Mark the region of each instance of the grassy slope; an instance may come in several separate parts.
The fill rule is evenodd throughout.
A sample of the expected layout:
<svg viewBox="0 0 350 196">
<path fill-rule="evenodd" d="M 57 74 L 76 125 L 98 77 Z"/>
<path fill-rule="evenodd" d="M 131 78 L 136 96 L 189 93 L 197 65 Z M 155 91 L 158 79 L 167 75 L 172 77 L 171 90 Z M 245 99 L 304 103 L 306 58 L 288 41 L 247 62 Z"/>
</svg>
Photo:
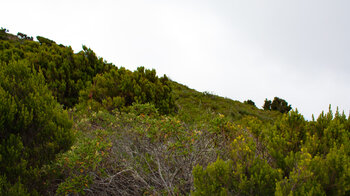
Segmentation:
<svg viewBox="0 0 350 196">
<path fill-rule="evenodd" d="M 202 93 L 183 85 L 173 81 L 173 88 L 174 94 L 178 108 L 178 114 L 181 119 L 182 120 L 188 123 L 192 122 L 196 122 L 208 118 L 210 119 L 214 114 L 222 114 L 229 118 L 230 120 L 235 121 L 240 119 L 245 116 L 253 116 L 263 121 L 272 121 L 276 119 L 276 117 L 280 115 L 280 113 L 275 111 L 265 111 L 251 105 L 242 103 L 238 101 L 235 101 L 230 99 L 207 93 Z"/>
</svg>

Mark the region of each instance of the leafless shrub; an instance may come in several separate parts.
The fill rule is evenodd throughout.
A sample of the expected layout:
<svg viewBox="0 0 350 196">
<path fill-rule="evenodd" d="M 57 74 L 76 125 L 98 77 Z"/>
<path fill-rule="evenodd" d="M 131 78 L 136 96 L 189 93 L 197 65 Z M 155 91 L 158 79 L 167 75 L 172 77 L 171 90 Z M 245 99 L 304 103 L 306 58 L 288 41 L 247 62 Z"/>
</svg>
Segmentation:
<svg viewBox="0 0 350 196">
<path fill-rule="evenodd" d="M 184 141 L 183 149 L 171 148 L 169 144 L 176 141 L 176 137 L 165 139 L 160 139 L 154 140 L 139 132 L 135 131 L 135 126 L 129 125 L 124 125 L 123 129 L 115 130 L 112 140 L 113 144 L 105 165 L 107 174 L 103 177 L 95 176 L 93 183 L 87 193 L 93 195 L 138 195 L 145 194 L 156 195 L 160 194 L 177 195 L 188 194 L 193 187 L 192 169 L 196 164 L 206 165 L 210 162 L 215 161 L 217 157 L 217 151 L 214 147 L 214 143 L 211 137 L 208 137 L 208 132 L 202 130 L 200 135 L 194 140 Z M 142 127 L 146 130 L 147 126 Z"/>
</svg>

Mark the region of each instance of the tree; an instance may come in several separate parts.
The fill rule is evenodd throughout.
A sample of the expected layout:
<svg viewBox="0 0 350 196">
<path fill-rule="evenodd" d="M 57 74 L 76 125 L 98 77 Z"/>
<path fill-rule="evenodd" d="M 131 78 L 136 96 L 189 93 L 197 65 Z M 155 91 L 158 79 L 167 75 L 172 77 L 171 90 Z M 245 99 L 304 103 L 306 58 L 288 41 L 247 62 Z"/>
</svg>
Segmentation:
<svg viewBox="0 0 350 196">
<path fill-rule="evenodd" d="M 291 105 L 287 105 L 289 104 L 283 99 L 276 97 L 274 97 L 274 101 L 273 99 L 271 106 L 271 110 L 278 111 L 282 113 L 287 113 L 292 109 Z"/>
<path fill-rule="evenodd" d="M 246 104 L 251 105 L 255 107 L 256 107 L 255 103 L 251 100 L 247 100 L 243 102 Z"/>
<path fill-rule="evenodd" d="M 271 100 L 265 99 L 265 101 L 263 107 L 264 110 L 271 110 Z"/>
<path fill-rule="evenodd" d="M 283 99 L 276 97 L 274 97 L 274 99 L 271 103 L 271 100 L 265 99 L 264 106 L 263 104 L 263 109 L 266 110 L 278 111 L 282 113 L 287 113 L 292 109 L 291 105 L 287 105 L 289 104 Z"/>
</svg>

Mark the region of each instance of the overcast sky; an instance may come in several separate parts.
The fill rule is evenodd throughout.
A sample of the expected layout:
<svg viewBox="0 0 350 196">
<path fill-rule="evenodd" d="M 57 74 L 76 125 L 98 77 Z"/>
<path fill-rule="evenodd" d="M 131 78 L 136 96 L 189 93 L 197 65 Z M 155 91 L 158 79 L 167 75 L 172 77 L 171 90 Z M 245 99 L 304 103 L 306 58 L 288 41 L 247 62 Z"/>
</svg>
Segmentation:
<svg viewBox="0 0 350 196">
<path fill-rule="evenodd" d="M 309 120 L 314 113 L 316 118 L 323 109 L 327 111 L 330 103 L 334 109 L 338 106 L 348 115 L 350 108 L 350 2 L 346 0 L 145 0 L 106 0 L 92 1 L 64 0 L 56 1 L 52 0 L 12 1 L 8 0 L 1 2 L 0 25 L 14 34 L 21 32 L 31 36 L 43 36 L 62 44 L 72 46 L 75 52 L 80 51 L 83 44 L 94 50 L 97 55 L 118 66 L 123 66 L 132 70 L 139 66 L 156 69 L 159 76 L 165 74 L 174 80 L 200 91 L 206 91 L 235 100 L 243 101 L 249 99 L 253 100 L 258 107 L 262 106 L 265 98 L 272 99 L 277 96 L 286 100 L 293 108 L 297 108 Z"/>
</svg>

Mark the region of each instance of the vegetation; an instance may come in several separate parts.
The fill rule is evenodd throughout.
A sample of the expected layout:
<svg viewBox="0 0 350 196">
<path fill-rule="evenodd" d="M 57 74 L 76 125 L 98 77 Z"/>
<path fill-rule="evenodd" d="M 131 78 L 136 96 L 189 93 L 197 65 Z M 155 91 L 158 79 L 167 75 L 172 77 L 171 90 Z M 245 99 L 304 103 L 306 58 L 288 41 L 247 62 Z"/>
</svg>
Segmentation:
<svg viewBox="0 0 350 196">
<path fill-rule="evenodd" d="M 134 71 L 112 65 L 97 57 L 93 51 L 84 46 L 82 51 L 74 54 L 70 47 L 58 45 L 53 41 L 43 37 L 37 37 L 39 42 L 34 41 L 27 35 L 20 33 L 15 37 L 2 28 L 0 34 L 0 195 L 219 195 L 350 195 L 350 118 L 337 111 L 333 114 L 331 107 L 327 113 L 320 114 L 318 118 L 308 121 L 284 100 L 277 97 L 272 101 L 266 99 L 262 110 L 257 108 L 251 99 L 242 103 L 205 92 L 201 93 L 168 79 L 166 76 L 158 77 L 155 70 L 149 70 L 141 67 Z"/>
<path fill-rule="evenodd" d="M 1 27 L 0 32 L 0 40 L 7 40 L 7 36 L 8 30 L 5 28 Z"/>
<path fill-rule="evenodd" d="M 81 92 L 81 101 L 90 105 L 99 105 L 110 111 L 116 109 L 120 110 L 125 108 L 126 106 L 130 106 L 134 103 L 152 103 L 161 113 L 166 114 L 174 112 L 175 106 L 171 89 L 170 82 L 166 76 L 159 78 L 156 75 L 155 70 L 148 70 L 143 67 L 139 67 L 136 71 L 132 72 L 123 68 L 114 68 L 107 72 L 101 75 L 97 75 L 93 80 L 93 84 Z"/>
<path fill-rule="evenodd" d="M 265 99 L 265 101 L 263 107 L 264 110 L 269 110 L 278 111 L 282 113 L 287 113 L 292 109 L 291 105 L 287 105 L 289 104 L 283 99 L 276 97 L 275 97 L 273 101 Z"/>
<path fill-rule="evenodd" d="M 38 168 L 54 159 L 56 154 L 69 149 L 73 142 L 71 129 L 72 123 L 67 114 L 52 96 L 45 83 L 43 75 L 28 67 L 26 61 L 18 61 L 20 62 L 0 63 L 0 70 L 0 136 L 0 160 L 1 182 L 5 184 L 7 183 L 14 184 L 15 187 L 7 186 L 0 189 L 0 193 L 6 195 L 13 191 L 22 191 L 22 182 L 30 192 L 33 187 L 27 186 L 32 183 L 33 178 L 36 174 Z"/>
<path fill-rule="evenodd" d="M 102 58 L 98 58 L 94 52 L 85 46 L 83 46 L 83 51 L 74 54 L 72 48 L 58 45 L 53 41 L 43 37 L 37 36 L 39 43 L 30 40 L 27 35 L 21 33 L 21 39 L 14 40 L 0 41 L 0 62 L 9 63 L 10 61 L 27 60 L 29 65 L 34 67 L 37 71 L 41 71 L 49 88 L 57 99 L 59 103 L 63 104 L 66 108 L 70 108 L 78 103 L 79 95 L 79 91 L 85 89 L 89 83 L 92 83 L 93 79 L 97 74 L 106 72 L 112 68 L 112 64 L 105 63 Z"/>
<path fill-rule="evenodd" d="M 256 107 L 255 103 L 251 100 L 247 100 L 243 102 L 246 104 L 248 104 Z"/>
</svg>

